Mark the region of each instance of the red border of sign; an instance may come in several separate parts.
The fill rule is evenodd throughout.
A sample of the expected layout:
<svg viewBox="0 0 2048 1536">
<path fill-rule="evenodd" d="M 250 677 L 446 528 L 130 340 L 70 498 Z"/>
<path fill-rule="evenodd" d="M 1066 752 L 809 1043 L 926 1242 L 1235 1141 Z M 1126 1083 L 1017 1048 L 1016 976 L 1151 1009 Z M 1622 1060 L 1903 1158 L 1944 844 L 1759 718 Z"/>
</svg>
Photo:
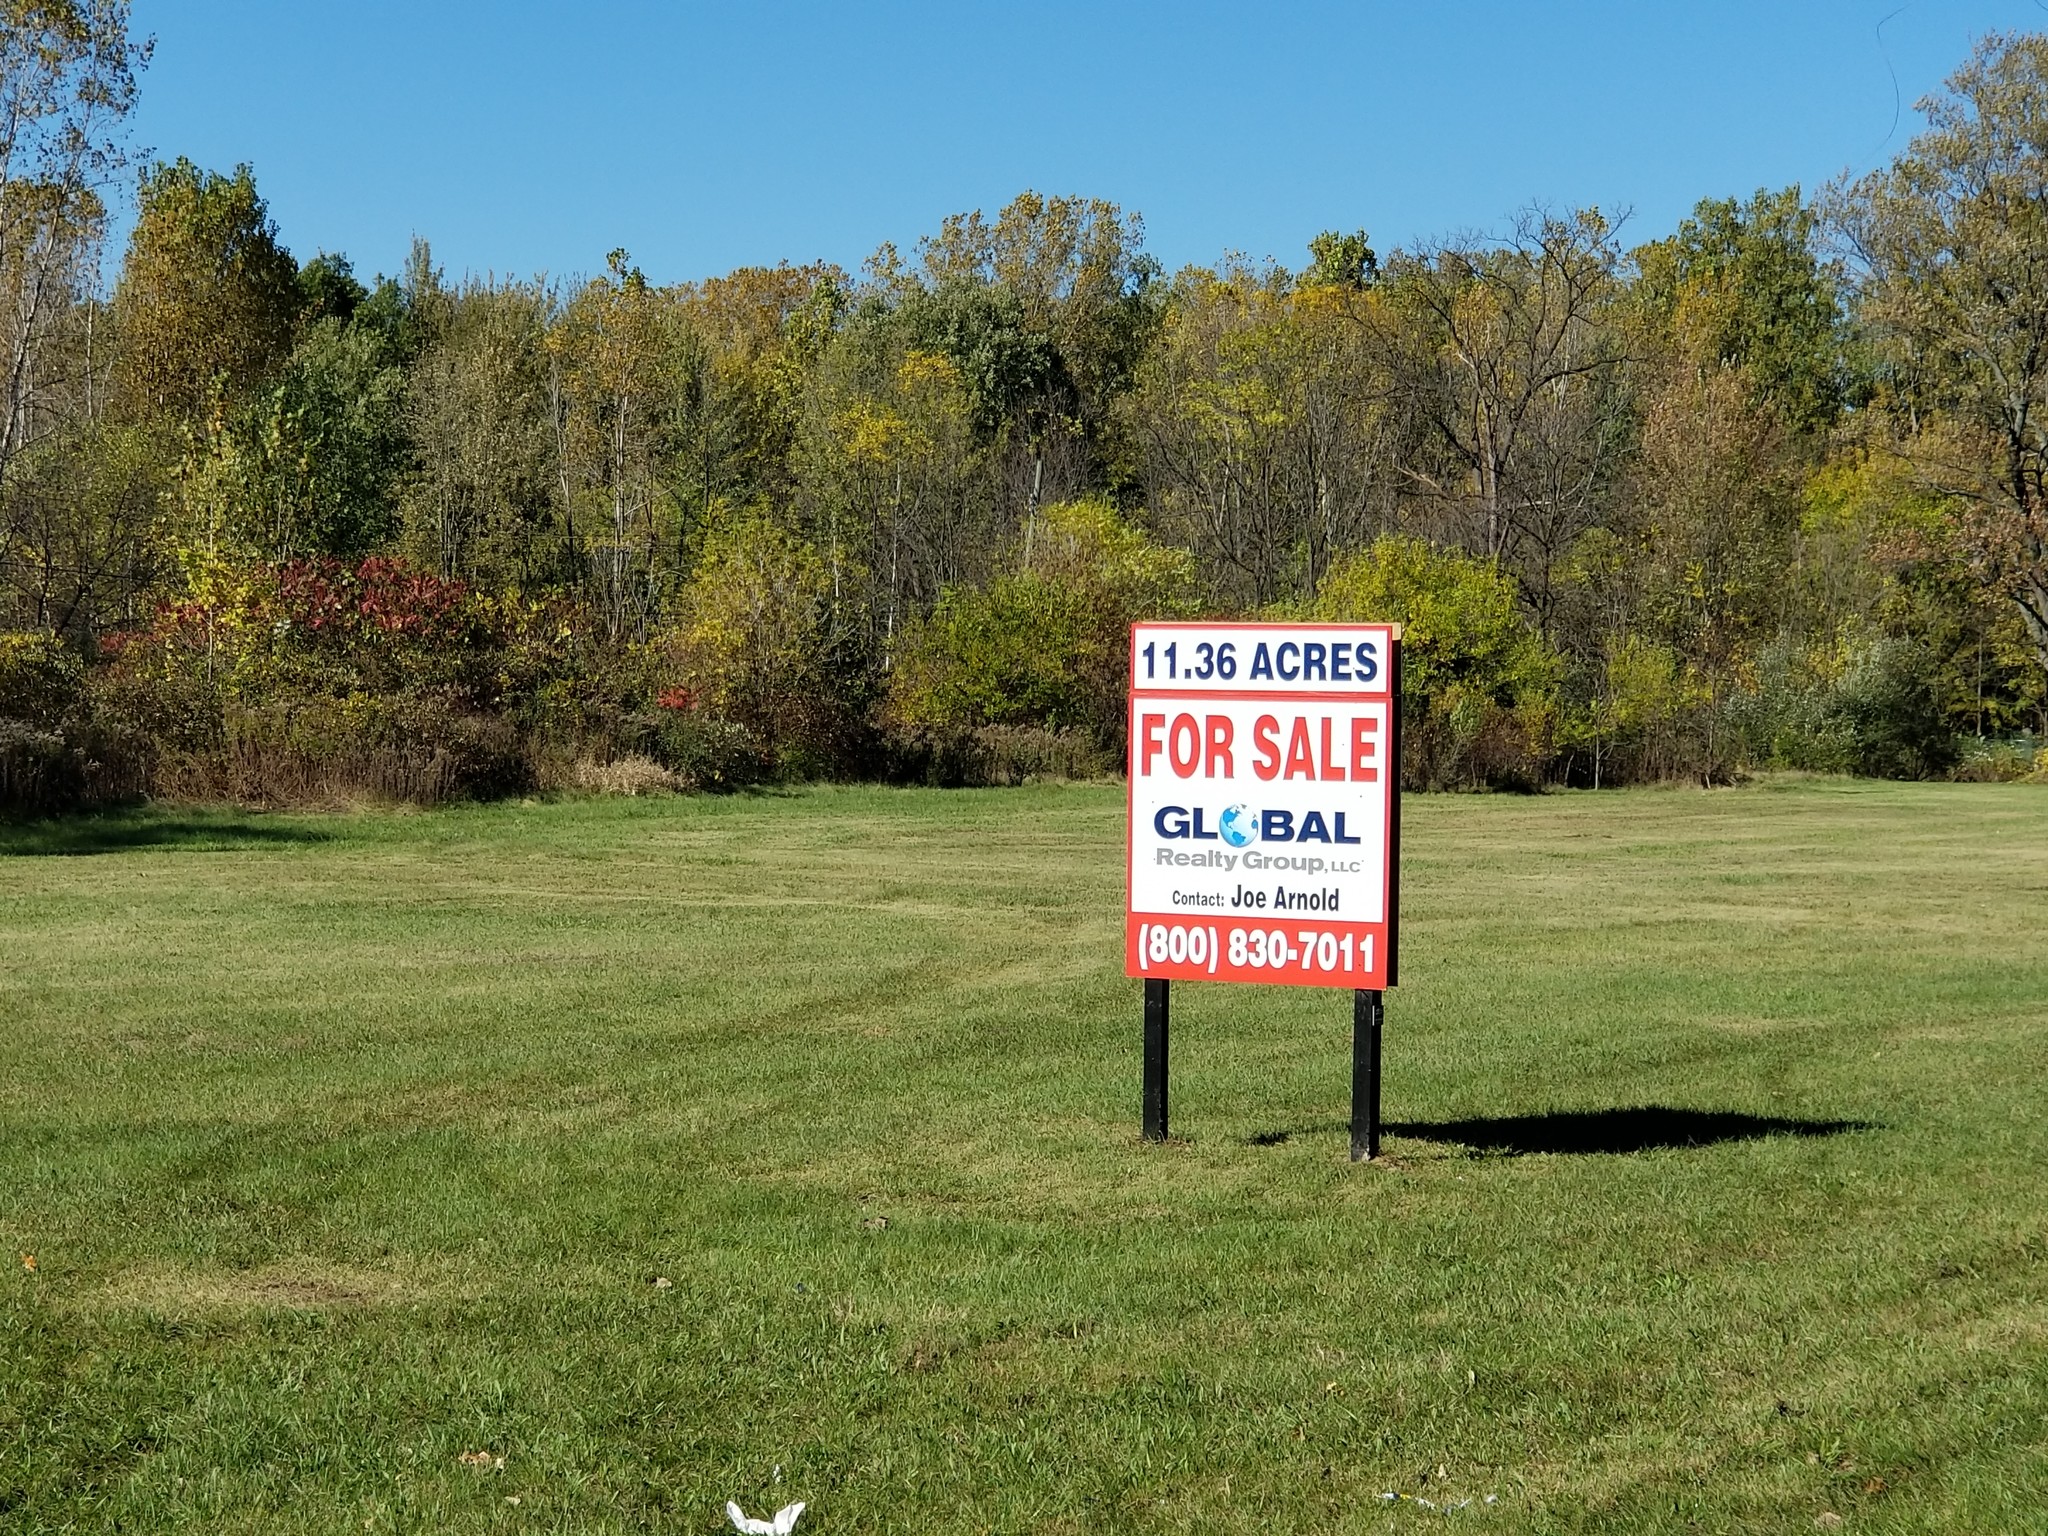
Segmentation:
<svg viewBox="0 0 2048 1536">
<path fill-rule="evenodd" d="M 1384 922 L 1372 923 L 1317 922 L 1304 919 L 1189 918 L 1177 927 L 1206 929 L 1204 962 L 1144 962 L 1141 949 L 1146 930 L 1164 915 L 1132 910 L 1130 882 L 1134 840 L 1135 775 L 1130 757 L 1136 742 L 1126 744 L 1126 974 L 1140 979 L 1237 981 L 1354 989 L 1390 988 L 1397 984 L 1400 834 L 1401 701 L 1400 626 L 1396 624 L 1284 623 L 1181 623 L 1150 621 L 1130 626 L 1126 712 L 1128 721 L 1139 699 L 1283 700 L 1306 702 L 1385 702 L 1388 712 L 1385 849 Z M 1138 630 L 1153 625 L 1178 629 L 1325 632 L 1374 628 L 1389 631 L 1388 681 L 1384 691 L 1363 692 L 1169 689 L 1137 687 Z M 1304 928 L 1330 934 L 1339 945 L 1348 937 L 1354 958 L 1373 945 L 1373 964 L 1362 969 L 1324 971 L 1300 955 L 1279 966 L 1232 965 L 1227 958 L 1231 936 L 1237 930 L 1281 930 L 1291 942 Z"/>
</svg>

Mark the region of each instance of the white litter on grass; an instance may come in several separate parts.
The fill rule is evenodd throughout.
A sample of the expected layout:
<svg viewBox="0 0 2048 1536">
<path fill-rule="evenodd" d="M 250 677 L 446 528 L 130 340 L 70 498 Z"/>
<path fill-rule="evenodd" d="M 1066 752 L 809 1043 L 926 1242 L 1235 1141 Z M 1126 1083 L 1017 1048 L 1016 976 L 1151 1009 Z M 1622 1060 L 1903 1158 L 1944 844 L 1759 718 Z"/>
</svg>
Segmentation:
<svg viewBox="0 0 2048 1536">
<path fill-rule="evenodd" d="M 1382 1493 L 1382 1502 L 1401 1502 L 1414 1504 L 1419 1507 L 1446 1513 L 1471 1507 L 1473 1500 L 1469 1498 L 1439 1504 L 1425 1497 L 1390 1490 Z M 1494 1505 L 1497 1501 L 1497 1495 L 1489 1494 L 1484 1497 L 1484 1505 Z"/>
<path fill-rule="evenodd" d="M 730 1500 L 725 1509 L 734 1527 L 747 1536 L 789 1536 L 806 1506 L 804 1502 L 795 1502 L 777 1511 L 771 1520 L 756 1519 L 747 1516 L 736 1502 Z"/>
</svg>

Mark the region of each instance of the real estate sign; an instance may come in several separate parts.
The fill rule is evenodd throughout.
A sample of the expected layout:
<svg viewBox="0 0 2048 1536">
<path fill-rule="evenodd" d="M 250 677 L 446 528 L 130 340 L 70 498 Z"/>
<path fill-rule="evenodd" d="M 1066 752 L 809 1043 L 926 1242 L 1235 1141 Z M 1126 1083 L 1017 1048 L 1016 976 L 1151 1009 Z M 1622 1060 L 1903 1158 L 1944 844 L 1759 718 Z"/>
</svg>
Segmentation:
<svg viewBox="0 0 2048 1536">
<path fill-rule="evenodd" d="M 1309 624 L 1140 624 L 1133 627 L 1130 700 L 1127 971 L 1132 977 L 1242 981 L 1377 990 L 1394 984 L 1398 845 L 1398 626 Z"/>
</svg>

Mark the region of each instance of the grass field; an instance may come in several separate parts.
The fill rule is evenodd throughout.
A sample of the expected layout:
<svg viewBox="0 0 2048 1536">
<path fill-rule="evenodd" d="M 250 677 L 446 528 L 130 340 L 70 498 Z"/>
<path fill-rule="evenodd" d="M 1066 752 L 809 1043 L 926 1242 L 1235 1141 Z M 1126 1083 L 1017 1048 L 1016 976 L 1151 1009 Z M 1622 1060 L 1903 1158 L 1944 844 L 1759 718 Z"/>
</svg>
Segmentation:
<svg viewBox="0 0 2048 1536">
<path fill-rule="evenodd" d="M 729 1496 L 753 1510 L 806 1498 L 803 1532 L 1812 1531 L 2048 1531 L 2048 791 L 1794 780 L 1733 791 L 1412 799 L 1407 808 L 1403 984 L 1388 1007 L 1389 1161 L 1347 1163 L 1348 996 L 1335 992 L 1186 986 L 1175 995 L 1174 1143 L 1137 1140 L 1138 986 L 1120 976 L 1122 791 L 891 792 L 498 806 L 413 816 L 285 817 L 165 811 L 0 833 L 0 1532 L 711 1532 Z"/>
</svg>

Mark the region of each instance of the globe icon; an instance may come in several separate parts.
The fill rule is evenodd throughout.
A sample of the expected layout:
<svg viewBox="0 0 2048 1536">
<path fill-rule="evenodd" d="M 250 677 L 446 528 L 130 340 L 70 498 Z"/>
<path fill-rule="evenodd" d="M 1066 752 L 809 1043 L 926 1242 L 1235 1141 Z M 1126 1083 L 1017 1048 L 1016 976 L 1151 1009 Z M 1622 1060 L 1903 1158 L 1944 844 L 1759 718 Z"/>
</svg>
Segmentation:
<svg viewBox="0 0 2048 1536">
<path fill-rule="evenodd" d="M 1256 840 L 1258 833 L 1258 819 L 1256 813 L 1239 804 L 1230 806 L 1222 812 L 1218 824 L 1219 832 L 1223 841 L 1233 847 L 1242 848 Z"/>
</svg>

